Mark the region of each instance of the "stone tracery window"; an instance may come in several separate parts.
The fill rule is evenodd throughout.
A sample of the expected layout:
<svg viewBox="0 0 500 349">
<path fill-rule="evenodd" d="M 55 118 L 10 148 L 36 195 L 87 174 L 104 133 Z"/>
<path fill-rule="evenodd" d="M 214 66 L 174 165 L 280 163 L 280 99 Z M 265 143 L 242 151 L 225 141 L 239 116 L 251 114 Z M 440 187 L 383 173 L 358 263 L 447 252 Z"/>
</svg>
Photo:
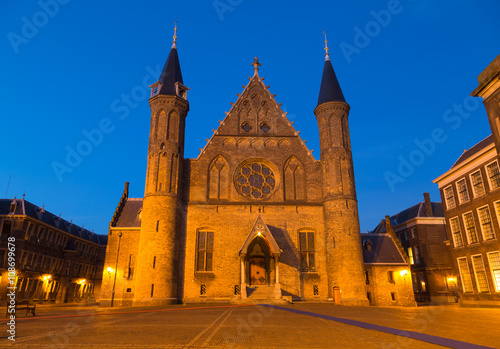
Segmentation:
<svg viewBox="0 0 500 349">
<path fill-rule="evenodd" d="M 276 187 L 276 177 L 272 169 L 267 165 L 259 161 L 253 161 L 255 162 L 250 162 L 240 167 L 235 174 L 235 184 L 239 193 L 249 198 L 256 199 L 263 199 L 269 197 Z"/>
</svg>

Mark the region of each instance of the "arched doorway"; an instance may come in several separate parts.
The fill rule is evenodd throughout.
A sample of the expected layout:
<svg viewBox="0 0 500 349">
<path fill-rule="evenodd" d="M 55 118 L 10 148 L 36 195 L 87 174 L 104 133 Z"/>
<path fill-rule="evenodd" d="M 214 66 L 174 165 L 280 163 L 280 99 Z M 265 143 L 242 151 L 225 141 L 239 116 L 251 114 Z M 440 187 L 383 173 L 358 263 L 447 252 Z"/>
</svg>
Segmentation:
<svg viewBox="0 0 500 349">
<path fill-rule="evenodd" d="M 248 261 L 249 269 L 248 275 L 249 275 L 249 286 L 260 285 L 269 285 L 270 281 L 270 275 L 269 271 L 270 261 L 270 252 L 268 247 L 265 241 L 261 238 L 257 236 L 252 242 L 249 247 Z"/>
</svg>

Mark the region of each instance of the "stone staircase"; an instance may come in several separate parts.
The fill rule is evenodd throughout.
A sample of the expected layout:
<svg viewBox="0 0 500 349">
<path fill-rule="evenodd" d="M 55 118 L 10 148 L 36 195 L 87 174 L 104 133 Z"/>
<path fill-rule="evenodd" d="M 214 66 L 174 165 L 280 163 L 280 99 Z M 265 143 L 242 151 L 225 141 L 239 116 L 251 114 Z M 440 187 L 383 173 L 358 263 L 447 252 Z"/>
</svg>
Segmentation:
<svg viewBox="0 0 500 349">
<path fill-rule="evenodd" d="M 288 302 L 283 299 L 275 299 L 275 293 L 274 295 L 275 287 L 273 286 L 267 286 L 261 285 L 263 286 L 257 286 L 247 287 L 247 298 L 242 302 L 247 303 L 273 304 L 284 304 Z"/>
</svg>

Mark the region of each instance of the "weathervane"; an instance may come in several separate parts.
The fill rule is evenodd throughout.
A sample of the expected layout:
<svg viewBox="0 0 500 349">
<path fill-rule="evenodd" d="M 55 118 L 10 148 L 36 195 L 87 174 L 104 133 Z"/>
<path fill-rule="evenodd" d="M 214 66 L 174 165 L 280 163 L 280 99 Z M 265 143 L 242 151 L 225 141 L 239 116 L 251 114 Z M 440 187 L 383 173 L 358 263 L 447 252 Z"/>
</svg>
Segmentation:
<svg viewBox="0 0 500 349">
<path fill-rule="evenodd" d="M 177 31 L 177 20 L 175 20 L 174 33 L 173 37 L 173 41 L 172 48 L 175 48 L 176 47 Z"/>
<path fill-rule="evenodd" d="M 325 44 L 325 49 L 324 47 L 325 53 L 325 60 L 329 60 L 330 59 L 329 56 L 329 49 L 327 45 L 327 42 L 326 29 L 324 30 L 325 42 L 324 40 Z"/>
</svg>

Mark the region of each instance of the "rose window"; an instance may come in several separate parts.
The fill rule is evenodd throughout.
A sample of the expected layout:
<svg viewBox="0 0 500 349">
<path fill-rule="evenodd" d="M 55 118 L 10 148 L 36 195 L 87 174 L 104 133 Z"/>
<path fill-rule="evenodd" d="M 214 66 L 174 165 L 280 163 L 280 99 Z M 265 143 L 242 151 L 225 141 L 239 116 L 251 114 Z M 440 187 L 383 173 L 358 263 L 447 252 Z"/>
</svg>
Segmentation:
<svg viewBox="0 0 500 349">
<path fill-rule="evenodd" d="M 249 198 L 258 199 L 263 199 L 269 197 L 276 187 L 276 181 L 275 174 L 268 165 L 260 162 L 251 162 L 240 167 L 235 176 L 236 187 L 239 193 Z"/>
</svg>

